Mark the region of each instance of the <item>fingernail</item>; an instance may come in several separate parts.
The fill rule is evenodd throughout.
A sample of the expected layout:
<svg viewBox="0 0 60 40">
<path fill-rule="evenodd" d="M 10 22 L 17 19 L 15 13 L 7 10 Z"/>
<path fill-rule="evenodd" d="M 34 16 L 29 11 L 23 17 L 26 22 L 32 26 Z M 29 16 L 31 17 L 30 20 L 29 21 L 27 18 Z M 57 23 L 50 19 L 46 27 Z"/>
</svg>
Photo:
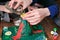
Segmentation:
<svg viewBox="0 0 60 40">
<path fill-rule="evenodd" d="M 16 7 L 13 8 L 16 9 Z"/>
</svg>

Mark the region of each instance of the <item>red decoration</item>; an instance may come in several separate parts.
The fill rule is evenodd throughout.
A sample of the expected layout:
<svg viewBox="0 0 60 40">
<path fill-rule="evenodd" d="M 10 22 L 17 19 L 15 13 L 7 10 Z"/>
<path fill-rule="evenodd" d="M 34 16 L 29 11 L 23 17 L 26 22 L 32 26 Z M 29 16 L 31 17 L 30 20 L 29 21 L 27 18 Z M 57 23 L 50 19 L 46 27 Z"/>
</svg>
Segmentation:
<svg viewBox="0 0 60 40">
<path fill-rule="evenodd" d="M 41 33 L 43 31 L 41 30 L 35 30 L 37 31 L 33 31 L 33 33 Z"/>
<path fill-rule="evenodd" d="M 20 25 L 16 36 L 13 36 L 13 40 L 17 40 L 21 37 L 21 33 L 23 29 L 24 25 L 22 22 Z"/>
<path fill-rule="evenodd" d="M 58 40 L 58 36 L 53 36 L 53 40 Z"/>
</svg>

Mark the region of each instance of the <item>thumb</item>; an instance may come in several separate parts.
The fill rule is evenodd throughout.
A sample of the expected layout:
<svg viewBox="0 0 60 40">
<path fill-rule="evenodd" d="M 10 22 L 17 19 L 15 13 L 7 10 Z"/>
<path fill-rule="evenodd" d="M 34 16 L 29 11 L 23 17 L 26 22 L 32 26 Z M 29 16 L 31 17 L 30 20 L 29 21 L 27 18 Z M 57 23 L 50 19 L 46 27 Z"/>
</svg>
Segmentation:
<svg viewBox="0 0 60 40">
<path fill-rule="evenodd" d="M 35 8 L 33 6 L 29 6 L 28 9 L 30 11 L 34 10 Z"/>
</svg>

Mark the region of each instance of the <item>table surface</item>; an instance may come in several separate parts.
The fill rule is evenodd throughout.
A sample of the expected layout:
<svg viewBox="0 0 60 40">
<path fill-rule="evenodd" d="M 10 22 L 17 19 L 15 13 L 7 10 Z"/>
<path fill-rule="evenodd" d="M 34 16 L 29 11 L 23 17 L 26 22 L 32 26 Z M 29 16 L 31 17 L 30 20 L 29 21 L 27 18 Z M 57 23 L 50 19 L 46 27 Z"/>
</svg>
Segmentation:
<svg viewBox="0 0 60 40">
<path fill-rule="evenodd" d="M 49 18 L 45 18 L 41 23 L 41 24 L 45 30 L 46 33 L 48 37 L 48 40 L 53 40 L 53 36 L 49 33 L 54 29 L 52 28 L 57 27 L 58 28 L 57 33 L 58 31 L 58 40 L 60 40 L 60 28 Z M 3 26 L 11 26 L 15 24 L 12 23 L 0 22 L 0 36 L 2 34 L 2 30 Z"/>
</svg>

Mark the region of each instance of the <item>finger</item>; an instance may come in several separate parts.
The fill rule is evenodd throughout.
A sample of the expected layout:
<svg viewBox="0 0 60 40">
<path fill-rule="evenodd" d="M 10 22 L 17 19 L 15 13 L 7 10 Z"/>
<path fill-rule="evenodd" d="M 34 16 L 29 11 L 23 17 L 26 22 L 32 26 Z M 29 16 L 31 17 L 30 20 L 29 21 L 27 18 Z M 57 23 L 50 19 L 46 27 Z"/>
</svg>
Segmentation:
<svg viewBox="0 0 60 40">
<path fill-rule="evenodd" d="M 39 14 L 35 13 L 37 12 L 31 11 L 27 13 L 26 12 L 26 16 L 22 18 L 27 19 L 25 18 L 29 19 L 32 18 L 33 20 L 33 17 L 40 17 Z"/>
<path fill-rule="evenodd" d="M 7 9 L 5 9 L 4 12 L 11 13 L 13 13 Z"/>
<path fill-rule="evenodd" d="M 34 13 L 30 11 L 31 12 L 26 13 L 25 19 L 26 18 L 33 17 L 35 14 Z"/>
<path fill-rule="evenodd" d="M 6 7 L 5 6 L 1 6 L 0 11 L 5 11 L 3 12 L 11 13 L 10 10 L 6 9 Z M 3 8 L 2 9 L 2 7 L 3 7 Z"/>
<path fill-rule="evenodd" d="M 10 6 L 11 5 L 11 1 L 7 4 Z"/>
<path fill-rule="evenodd" d="M 22 2 L 18 2 L 14 8 L 15 9 L 24 3 Z"/>
<path fill-rule="evenodd" d="M 36 19 L 28 20 L 27 21 L 31 23 L 37 22 L 37 21 L 41 19 L 37 18 Z"/>
<path fill-rule="evenodd" d="M 19 8 L 20 3 L 18 2 L 14 8 L 15 10 L 18 6 Z"/>
<path fill-rule="evenodd" d="M 29 6 L 28 9 L 28 11 L 31 11 L 35 8 L 30 6 Z"/>
<path fill-rule="evenodd" d="M 32 22 L 30 23 L 31 25 L 35 25 L 41 22 L 40 20 L 35 21 L 37 22 Z"/>
<path fill-rule="evenodd" d="M 44 19 L 42 18 L 40 18 L 40 19 L 34 22 L 30 22 L 31 25 L 35 25 L 39 23 Z"/>
<path fill-rule="evenodd" d="M 11 1 L 10 4 L 10 8 L 12 8 L 14 3 L 14 1 Z"/>
<path fill-rule="evenodd" d="M 35 14 L 35 16 L 27 18 L 24 19 L 29 20 L 33 20 L 41 17 L 38 15 L 36 16 Z"/>
</svg>

